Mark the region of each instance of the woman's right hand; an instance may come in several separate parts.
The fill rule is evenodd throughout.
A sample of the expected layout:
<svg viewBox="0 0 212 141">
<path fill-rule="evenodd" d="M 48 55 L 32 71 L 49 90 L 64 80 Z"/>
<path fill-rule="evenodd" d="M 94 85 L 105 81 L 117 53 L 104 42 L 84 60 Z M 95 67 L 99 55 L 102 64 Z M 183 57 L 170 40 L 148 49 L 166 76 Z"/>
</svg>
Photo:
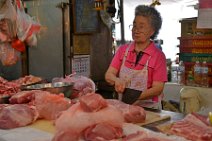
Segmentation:
<svg viewBox="0 0 212 141">
<path fill-rule="evenodd" d="M 115 89 L 117 93 L 123 93 L 125 89 L 126 85 L 126 83 L 123 79 L 117 78 L 115 81 Z"/>
</svg>

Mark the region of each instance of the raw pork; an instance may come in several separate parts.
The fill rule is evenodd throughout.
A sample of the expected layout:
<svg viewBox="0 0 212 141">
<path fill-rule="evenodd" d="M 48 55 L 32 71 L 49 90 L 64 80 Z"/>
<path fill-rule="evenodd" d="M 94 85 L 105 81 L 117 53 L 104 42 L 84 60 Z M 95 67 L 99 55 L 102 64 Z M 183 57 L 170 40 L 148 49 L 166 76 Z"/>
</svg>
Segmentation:
<svg viewBox="0 0 212 141">
<path fill-rule="evenodd" d="M 0 78 L 0 96 L 10 96 L 20 91 L 20 85 L 16 84 L 17 83 L 10 82 L 5 79 L 1 77 Z"/>
<path fill-rule="evenodd" d="M 23 104 L 16 104 L 12 105 L 5 105 L 5 106 L 0 108 L 0 128 L 3 129 L 9 129 L 19 127 L 25 126 L 34 122 L 38 117 L 38 113 L 35 107 L 34 106 L 30 106 Z"/>
<path fill-rule="evenodd" d="M 92 126 L 87 128 L 84 132 L 84 139 L 87 141 L 102 141 L 109 140 L 107 141 L 115 139 L 120 138 L 123 136 L 123 131 L 121 127 L 114 127 L 111 125 L 107 123 L 98 123 L 100 124 L 94 125 Z"/>
<path fill-rule="evenodd" d="M 36 90 L 33 90 L 29 91 L 21 91 L 17 93 L 12 96 L 11 97 L 9 100 L 11 104 L 21 104 L 31 102 L 33 99 L 34 101 L 35 94 L 37 93 L 41 93 L 44 91 Z"/>
<path fill-rule="evenodd" d="M 181 136 L 186 138 L 187 139 L 194 141 L 212 141 L 212 127 L 208 126 L 198 118 L 192 114 L 188 114 L 184 119 L 176 122 L 171 126 L 170 133 L 173 134 Z"/>
<path fill-rule="evenodd" d="M 72 141 L 78 141 L 79 137 L 85 136 L 90 138 L 90 135 L 94 136 L 93 135 L 94 131 L 89 129 L 91 129 L 101 127 L 99 126 L 104 127 L 101 125 L 111 125 L 106 129 L 108 130 L 106 134 L 112 133 L 112 131 L 116 131 L 119 133 L 115 133 L 111 134 L 112 137 L 116 136 L 118 138 L 120 135 L 120 130 L 124 121 L 124 118 L 120 110 L 111 105 L 108 105 L 108 106 L 98 110 L 92 110 L 95 112 L 89 112 L 84 110 L 81 105 L 80 102 L 78 102 L 70 107 L 68 110 L 63 112 L 61 116 L 57 119 L 55 123 L 56 127 L 56 133 L 54 137 L 53 141 L 68 141 L 72 138 Z M 105 132 L 101 130 L 103 133 L 97 132 L 98 134 L 99 135 L 95 134 L 99 138 L 104 138 L 104 133 Z M 100 96 L 98 94 L 91 94 L 91 96 L 94 95 L 93 99 L 97 99 L 95 97 L 95 95 L 98 97 Z M 84 135 L 83 131 L 87 131 Z M 97 109 L 99 108 L 98 104 L 97 106 L 96 105 Z M 90 98 L 88 98 L 88 104 L 89 102 Z M 91 131 L 90 134 L 88 131 Z"/>
<path fill-rule="evenodd" d="M 36 93 L 35 95 L 35 99 L 34 103 L 39 113 L 39 117 L 42 118 L 50 120 L 53 120 L 57 118 L 61 112 L 68 109 L 71 105 L 71 101 L 70 99 L 66 99 L 63 94 L 57 94 L 59 95 L 53 94 L 52 94 L 46 91 L 42 91 L 41 93 Z"/>
<path fill-rule="evenodd" d="M 131 105 L 124 103 L 118 100 L 112 99 L 108 99 L 107 102 L 112 105 L 119 109 L 120 110 L 121 110 L 124 116 L 126 122 L 139 123 L 145 122 L 146 117 L 146 113 L 144 109 L 143 108 L 139 106 Z"/>
<path fill-rule="evenodd" d="M 21 85 L 27 85 L 37 83 L 43 80 L 41 79 L 43 78 L 31 75 L 25 75 L 27 76 L 21 77 L 18 79 L 17 80 L 13 80 L 13 82 L 18 84 Z"/>
<path fill-rule="evenodd" d="M 79 98 L 80 104 L 84 111 L 93 112 L 99 111 L 99 110 L 108 106 L 106 101 L 101 95 L 92 93 L 90 93 L 86 95 Z"/>
<path fill-rule="evenodd" d="M 172 140 L 164 138 L 158 136 L 154 136 L 150 135 L 143 131 L 139 131 L 133 134 L 131 134 L 124 138 L 123 141 L 172 141 Z"/>
</svg>

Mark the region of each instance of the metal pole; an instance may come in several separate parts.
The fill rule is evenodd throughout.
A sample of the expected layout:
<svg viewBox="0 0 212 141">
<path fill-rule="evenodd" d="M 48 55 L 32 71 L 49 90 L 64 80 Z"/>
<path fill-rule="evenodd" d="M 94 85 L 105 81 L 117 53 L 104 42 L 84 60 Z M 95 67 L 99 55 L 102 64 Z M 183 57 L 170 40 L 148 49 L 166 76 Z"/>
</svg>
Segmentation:
<svg viewBox="0 0 212 141">
<path fill-rule="evenodd" d="M 72 73 L 72 60 L 74 56 L 73 43 L 74 29 L 74 23 L 73 16 L 74 18 L 73 9 L 74 9 L 73 6 L 74 6 L 72 0 L 69 0 L 69 12 L 70 26 L 70 32 L 69 30 L 70 34 L 70 51 L 69 55 L 71 56 L 69 56 L 70 62 L 70 73 Z"/>
<path fill-rule="evenodd" d="M 121 44 L 124 44 L 125 42 L 125 36 L 124 33 L 125 35 L 124 26 L 124 9 L 123 0 L 120 0 L 120 17 L 121 31 Z"/>
</svg>

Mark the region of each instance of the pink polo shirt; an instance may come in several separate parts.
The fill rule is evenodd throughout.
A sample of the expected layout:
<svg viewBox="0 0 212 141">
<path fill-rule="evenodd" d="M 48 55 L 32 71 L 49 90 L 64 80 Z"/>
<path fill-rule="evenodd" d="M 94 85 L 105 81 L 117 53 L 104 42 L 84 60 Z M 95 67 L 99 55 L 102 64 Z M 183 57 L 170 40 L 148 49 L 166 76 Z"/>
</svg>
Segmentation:
<svg viewBox="0 0 212 141">
<path fill-rule="evenodd" d="M 143 68 L 147 61 L 149 57 L 150 56 L 151 56 L 148 66 L 148 82 L 147 87 L 150 88 L 152 87 L 153 80 L 154 81 L 166 82 L 167 80 L 167 73 L 166 62 L 166 58 L 164 54 L 161 50 L 157 48 L 153 42 L 145 49 L 141 58 L 137 65 L 135 65 L 136 59 L 136 53 L 134 49 L 135 47 L 134 42 L 132 42 L 125 62 L 125 66 L 136 70 L 143 69 Z M 118 70 L 120 70 L 125 51 L 129 44 L 125 44 L 125 45 L 120 46 L 115 55 L 110 65 L 110 66 L 115 68 Z"/>
</svg>

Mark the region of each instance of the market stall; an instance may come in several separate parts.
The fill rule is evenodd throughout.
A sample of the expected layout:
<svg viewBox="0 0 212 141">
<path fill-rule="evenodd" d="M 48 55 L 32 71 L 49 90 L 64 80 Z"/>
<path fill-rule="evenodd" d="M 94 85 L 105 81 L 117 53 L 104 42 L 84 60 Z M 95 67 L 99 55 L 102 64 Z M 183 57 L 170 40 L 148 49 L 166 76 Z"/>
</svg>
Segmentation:
<svg viewBox="0 0 212 141">
<path fill-rule="evenodd" d="M 212 141 L 212 114 L 210 109 L 201 113 L 197 111 L 185 110 L 185 103 L 181 98 L 181 88 L 187 88 L 198 89 L 204 102 L 202 106 L 207 108 L 211 103 L 211 88 L 205 88 L 193 86 L 185 86 L 184 84 L 166 83 L 164 91 L 164 100 L 172 100 L 179 103 L 183 103 L 183 111 L 174 112 L 141 107 L 136 105 L 130 105 L 108 96 L 103 97 L 102 90 L 113 91 L 113 86 L 108 86 L 104 80 L 104 75 L 107 68 L 112 57 L 112 41 L 110 19 L 105 11 L 97 11 L 104 8 L 104 3 L 100 0 L 91 1 L 77 0 L 44 0 L 42 1 L 33 0 L 29 1 L 25 1 L 27 12 L 37 17 L 41 23 L 31 22 L 35 29 L 22 35 L 23 27 L 18 27 L 17 33 L 13 36 L 9 36 L 8 32 L 0 32 L 1 38 L 0 50 L 7 47 L 19 53 L 5 59 L 4 53 L 0 52 L 0 58 L 4 67 L 0 66 L 0 71 L 5 74 L 0 76 L 0 141 L 20 141 L 24 140 L 31 141 L 90 141 L 103 141 L 107 140 L 120 141 L 140 140 L 175 141 Z M 32 20 L 24 10 L 23 4 L 19 0 L 13 1 L 8 0 L 1 4 L 7 4 L 7 6 L 15 6 L 15 11 L 23 12 L 18 16 L 24 16 Z M 0 17 L 1 23 L 0 24 L 14 26 Z M 9 71 L 4 68 L 12 65 L 17 65 Z M 30 45 L 38 47 L 36 48 L 29 48 Z M 159 4 L 155 0 L 153 4 Z M 29 31 L 33 27 L 28 27 Z M 104 59 L 98 59 L 104 56 Z M 6 75 L 12 76 L 7 78 Z"/>
</svg>

